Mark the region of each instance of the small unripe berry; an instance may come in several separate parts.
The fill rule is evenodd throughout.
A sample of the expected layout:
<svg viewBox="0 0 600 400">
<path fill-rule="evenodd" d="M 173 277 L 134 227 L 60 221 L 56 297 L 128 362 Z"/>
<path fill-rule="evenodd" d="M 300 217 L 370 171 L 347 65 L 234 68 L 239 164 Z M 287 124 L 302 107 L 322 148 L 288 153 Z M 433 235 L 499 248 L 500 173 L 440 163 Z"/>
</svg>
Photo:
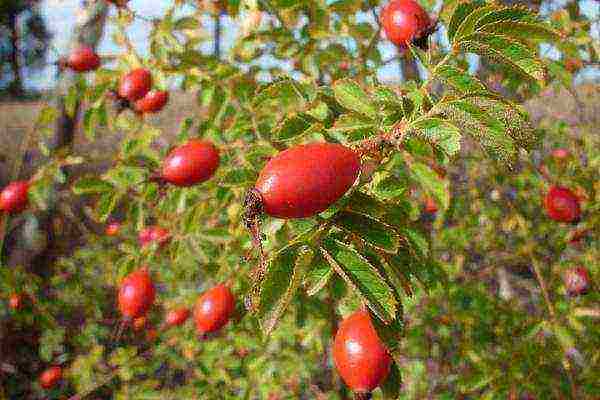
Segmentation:
<svg viewBox="0 0 600 400">
<path fill-rule="evenodd" d="M 432 30 L 432 23 L 429 16 L 419 3 L 413 0 L 393 0 L 381 11 L 381 23 L 388 39 L 397 46 L 402 47 L 407 47 L 409 43 L 413 43 L 427 38 Z"/>
<path fill-rule="evenodd" d="M 143 114 L 152 113 L 156 113 L 160 111 L 164 108 L 167 103 L 169 99 L 169 92 L 156 90 L 151 90 L 142 98 L 134 103 L 134 110 L 139 113 Z"/>
<path fill-rule="evenodd" d="M 270 160 L 261 171 L 255 186 L 255 190 L 260 196 L 264 210 L 268 215 L 280 218 L 302 218 L 311 217 L 325 210 L 342 197 L 354 183 L 360 171 L 360 159 L 357 153 L 343 145 L 330 143 L 311 143 L 313 144 L 298 145 L 281 152 Z"/>
<path fill-rule="evenodd" d="M 155 242 L 161 247 L 167 244 L 171 240 L 170 233 L 167 229 L 157 226 L 148 226 L 139 232 L 138 236 L 138 240 L 139 244 L 143 247 L 147 246 Z"/>
<path fill-rule="evenodd" d="M 122 77 L 119 84 L 118 93 L 119 97 L 127 100 L 131 102 L 135 102 L 143 98 L 150 90 L 152 86 L 152 75 L 147 69 L 139 68 L 131 71 Z"/>
<path fill-rule="evenodd" d="M 557 186 L 552 186 L 544 199 L 544 206 L 549 217 L 554 220 L 560 222 L 575 223 L 579 221 L 581 213 L 580 202 L 579 198 L 568 188 Z"/>
<path fill-rule="evenodd" d="M 66 61 L 66 66 L 74 71 L 79 72 L 86 72 L 95 70 L 99 68 L 101 62 L 100 58 L 91 47 L 87 46 L 81 46 L 73 50 Z"/>
<path fill-rule="evenodd" d="M 214 174 L 219 166 L 220 160 L 219 152 L 213 144 L 207 141 L 193 139 L 182 145 L 177 147 L 171 151 L 162 164 L 162 169 L 160 175 L 161 179 L 171 184 L 182 187 L 188 187 L 205 181 L 211 178 Z"/>
<path fill-rule="evenodd" d="M 47 390 L 53 388 L 62 378 L 62 368 L 58 366 L 53 366 L 43 371 L 39 378 L 39 383 L 42 388 Z"/>
<path fill-rule="evenodd" d="M 221 284 L 205 292 L 197 301 L 194 308 L 194 319 L 198 333 L 203 334 L 214 332 L 220 329 L 227 324 L 235 309 L 235 298 L 227 285 Z"/>
<path fill-rule="evenodd" d="M 563 272 L 563 279 L 567 292 L 571 296 L 576 296 L 585 294 L 589 291 L 590 287 L 590 277 L 588 271 L 585 267 L 581 266 L 570 268 Z"/>
<path fill-rule="evenodd" d="M 29 181 L 15 181 L 6 186 L 0 193 L 0 211 L 5 211 L 11 213 L 17 213 L 22 211 L 27 207 L 28 201 Z"/>
<path fill-rule="evenodd" d="M 180 308 L 178 309 L 172 310 L 167 313 L 165 320 L 165 324 L 168 328 L 182 325 L 186 322 L 190 315 L 190 310 L 187 308 Z"/>
<path fill-rule="evenodd" d="M 120 286 L 118 296 L 118 301 L 119 309 L 124 317 L 131 320 L 145 315 L 153 304 L 155 299 L 155 288 L 147 269 L 143 268 L 127 275 L 123 280 Z"/>
</svg>

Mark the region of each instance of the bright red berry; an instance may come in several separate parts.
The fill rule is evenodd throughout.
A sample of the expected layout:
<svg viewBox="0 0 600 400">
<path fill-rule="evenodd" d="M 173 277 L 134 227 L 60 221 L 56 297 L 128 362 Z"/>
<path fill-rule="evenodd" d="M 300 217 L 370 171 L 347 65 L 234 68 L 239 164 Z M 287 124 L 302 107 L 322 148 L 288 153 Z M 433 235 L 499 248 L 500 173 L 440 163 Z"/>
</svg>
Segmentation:
<svg viewBox="0 0 600 400">
<path fill-rule="evenodd" d="M 577 266 L 566 270 L 563 274 L 563 279 L 567 292 L 571 296 L 576 296 L 585 294 L 589 291 L 590 287 L 590 277 L 588 271 L 585 267 L 581 266 Z"/>
<path fill-rule="evenodd" d="M 221 284 L 209 290 L 199 297 L 194 308 L 194 318 L 197 330 L 201 334 L 211 333 L 220 329 L 227 324 L 235 309 L 235 298 L 227 285 Z"/>
<path fill-rule="evenodd" d="M 424 202 L 424 210 L 426 213 L 433 214 L 437 213 L 438 209 L 438 207 L 435 201 L 430 197 L 426 197 L 425 201 Z"/>
<path fill-rule="evenodd" d="M 360 159 L 357 153 L 343 145 L 330 143 L 314 143 L 295 146 L 280 153 L 269 161 L 261 172 L 255 186 L 256 191 L 261 195 L 264 211 L 269 215 L 281 218 L 301 218 L 310 217 L 325 210 L 345 194 L 355 181 L 360 171 Z"/>
<path fill-rule="evenodd" d="M 118 95 L 122 98 L 134 102 L 143 98 L 150 90 L 152 86 L 152 75 L 147 69 L 139 68 L 131 71 L 121 78 L 118 90 Z"/>
<path fill-rule="evenodd" d="M 143 247 L 147 246 L 155 242 L 162 246 L 166 245 L 171 239 L 170 232 L 166 229 L 159 226 L 148 226 L 139 232 L 138 237 L 139 244 Z"/>
<path fill-rule="evenodd" d="M 43 389 L 50 389 L 54 387 L 62 378 L 62 368 L 58 366 L 53 366 L 43 371 L 39 377 L 39 381 L 40 385 Z"/>
<path fill-rule="evenodd" d="M 567 222 L 571 223 L 579 221 L 581 213 L 580 202 L 579 198 L 569 189 L 561 186 L 552 186 L 544 199 L 544 206 L 549 217 L 554 220 L 560 222 Z"/>
<path fill-rule="evenodd" d="M 558 161 L 565 160 L 571 156 L 571 154 L 569 150 L 564 148 L 558 148 L 553 150 L 551 154 L 554 159 Z"/>
<path fill-rule="evenodd" d="M 164 108 L 167 103 L 169 99 L 169 92 L 156 90 L 150 90 L 142 99 L 135 101 L 134 108 L 136 112 L 144 114 L 145 113 L 156 113 L 160 111 Z"/>
<path fill-rule="evenodd" d="M 413 0 L 393 0 L 381 11 L 381 23 L 388 39 L 397 46 L 404 47 L 411 43 L 428 36 L 433 24 L 429 16 L 419 3 Z"/>
<path fill-rule="evenodd" d="M 80 46 L 73 51 L 69 56 L 66 62 L 66 66 L 73 70 L 77 72 L 86 72 L 95 70 L 99 68 L 101 62 L 100 58 L 91 47 L 87 46 Z"/>
<path fill-rule="evenodd" d="M 13 310 L 20 310 L 23 305 L 23 297 L 21 294 L 13 293 L 9 298 L 9 303 L 8 301 L 9 307 Z"/>
<path fill-rule="evenodd" d="M 120 223 L 116 222 L 112 222 L 108 224 L 105 229 L 105 234 L 108 236 L 114 236 L 118 235 L 121 226 Z"/>
<path fill-rule="evenodd" d="M 4 211 L 12 213 L 22 212 L 27 207 L 28 199 L 29 181 L 15 181 L 6 186 L 0 193 L 0 211 Z"/>
<path fill-rule="evenodd" d="M 177 186 L 186 187 L 206 181 L 213 176 L 219 165 L 220 159 L 219 152 L 213 144 L 207 141 L 194 139 L 172 150 L 163 162 L 161 174 L 161 178 L 167 182 Z"/>
<path fill-rule="evenodd" d="M 367 311 L 360 310 L 356 312 L 347 318 L 340 324 L 334 340 L 333 351 L 333 357 L 336 368 L 345 383 L 355 392 L 366 396 L 386 379 L 390 369 L 392 359 L 388 351 L 378 336 Z"/>
<path fill-rule="evenodd" d="M 127 275 L 123 280 L 119 289 L 118 298 L 118 303 L 120 311 L 126 319 L 134 319 L 145 315 L 152 305 L 155 299 L 155 288 L 147 269 L 143 268 Z"/>
<path fill-rule="evenodd" d="M 190 315 L 190 310 L 187 308 L 181 308 L 172 310 L 167 313 L 165 320 L 165 325 L 168 327 L 172 327 L 179 326 L 186 322 Z"/>
</svg>

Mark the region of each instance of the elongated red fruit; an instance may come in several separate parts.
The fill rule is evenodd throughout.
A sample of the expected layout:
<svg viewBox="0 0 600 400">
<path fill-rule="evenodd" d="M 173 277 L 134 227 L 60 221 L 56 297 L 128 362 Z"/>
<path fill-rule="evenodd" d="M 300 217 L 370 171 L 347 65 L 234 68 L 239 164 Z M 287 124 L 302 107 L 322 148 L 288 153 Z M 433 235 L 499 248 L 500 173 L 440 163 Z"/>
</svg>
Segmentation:
<svg viewBox="0 0 600 400">
<path fill-rule="evenodd" d="M 86 72 L 95 70 L 99 68 L 101 62 L 100 58 L 91 47 L 87 46 L 81 46 L 72 51 L 67 60 L 66 64 L 69 68 L 77 72 Z"/>
<path fill-rule="evenodd" d="M 344 320 L 340 325 L 336 334 L 333 347 L 333 359 L 338 372 L 344 381 L 354 392 L 358 394 L 357 398 L 368 398 L 368 394 L 385 380 L 389 372 L 392 360 L 388 351 L 378 336 L 367 311 L 360 310 L 356 312 Z"/>
<path fill-rule="evenodd" d="M 141 99 L 136 101 L 134 105 L 134 109 L 139 113 L 145 114 L 150 113 L 156 113 L 162 110 L 168 102 L 169 98 L 169 92 L 156 90 L 151 90 Z"/>
<path fill-rule="evenodd" d="M 43 371 L 39 378 L 39 383 L 42 388 L 47 390 L 53 388 L 62 378 L 62 368 L 58 366 L 53 366 Z"/>
<path fill-rule="evenodd" d="M 578 197 L 568 188 L 559 186 L 552 186 L 548 192 L 544 199 L 544 205 L 547 215 L 552 219 L 559 222 L 565 222 L 569 223 L 578 222 L 581 214 L 580 201 Z"/>
<path fill-rule="evenodd" d="M 12 213 L 17 213 L 22 211 L 27 207 L 28 201 L 29 181 L 15 181 L 6 186 L 0 193 L 0 211 L 4 211 Z"/>
<path fill-rule="evenodd" d="M 164 181 L 180 187 L 188 187 L 205 181 L 211 178 L 219 166 L 220 160 L 219 152 L 213 144 L 207 141 L 193 139 L 171 151 L 164 161 L 162 166 L 161 177 Z"/>
<path fill-rule="evenodd" d="M 330 143 L 313 143 L 293 147 L 280 153 L 269 161 L 259 175 L 255 188 L 261 195 L 265 213 L 269 215 L 281 218 L 301 218 L 310 217 L 325 210 L 345 194 L 355 181 L 360 171 L 360 159 L 357 153 L 343 145 Z"/>
<path fill-rule="evenodd" d="M 197 301 L 194 308 L 194 318 L 197 330 L 200 334 L 204 334 L 217 331 L 227 324 L 235 309 L 235 298 L 227 285 L 221 284 L 205 292 Z"/>
<path fill-rule="evenodd" d="M 147 269 L 143 268 L 128 274 L 123 280 L 119 289 L 118 298 L 118 303 L 120 311 L 126 319 L 133 319 L 144 316 L 154 302 L 155 298 L 155 288 Z"/>
<path fill-rule="evenodd" d="M 143 98 L 150 90 L 152 86 L 152 75 L 147 69 L 139 68 L 131 71 L 121 78 L 118 90 L 118 95 L 122 98 L 134 102 Z"/>
<path fill-rule="evenodd" d="M 175 309 L 168 312 L 165 319 L 165 325 L 168 327 L 172 327 L 179 326 L 186 322 L 190 315 L 190 310 L 187 308 L 178 308 L 180 309 Z"/>
<path fill-rule="evenodd" d="M 429 16 L 419 3 L 413 0 L 393 0 L 381 11 L 381 22 L 388 39 L 397 46 L 404 47 L 411 43 L 428 36 L 433 24 Z"/>
<path fill-rule="evenodd" d="M 585 294 L 589 291 L 590 287 L 590 277 L 588 271 L 585 267 L 581 266 L 570 268 L 563 272 L 563 280 L 568 294 L 572 296 L 576 296 Z"/>
<path fill-rule="evenodd" d="M 143 247 L 147 246 L 153 243 L 153 242 L 157 242 L 161 247 L 167 244 L 170 240 L 170 232 L 166 229 L 159 226 L 153 225 L 155 226 L 149 226 L 141 230 L 138 235 L 138 240 L 139 244 Z"/>
</svg>

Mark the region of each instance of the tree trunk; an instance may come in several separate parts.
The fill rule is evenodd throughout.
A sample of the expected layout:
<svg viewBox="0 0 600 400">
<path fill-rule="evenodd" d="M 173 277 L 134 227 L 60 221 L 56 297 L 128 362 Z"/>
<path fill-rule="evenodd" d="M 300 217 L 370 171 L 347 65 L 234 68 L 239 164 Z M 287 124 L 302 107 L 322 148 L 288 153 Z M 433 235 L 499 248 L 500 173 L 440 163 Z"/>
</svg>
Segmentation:
<svg viewBox="0 0 600 400">
<path fill-rule="evenodd" d="M 16 13 L 12 13 L 8 16 L 10 35 L 11 47 L 10 62 L 13 78 L 10 87 L 10 93 L 15 97 L 21 97 L 23 94 L 22 74 L 19 57 L 20 49 L 20 41 L 18 25 L 18 17 Z"/>
</svg>

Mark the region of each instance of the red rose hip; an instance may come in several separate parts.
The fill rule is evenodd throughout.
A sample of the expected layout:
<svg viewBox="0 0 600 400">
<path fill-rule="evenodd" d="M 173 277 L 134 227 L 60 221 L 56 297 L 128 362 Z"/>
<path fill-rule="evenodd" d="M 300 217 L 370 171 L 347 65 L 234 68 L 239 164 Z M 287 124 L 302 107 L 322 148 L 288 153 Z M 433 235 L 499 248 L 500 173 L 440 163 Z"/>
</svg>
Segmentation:
<svg viewBox="0 0 600 400">
<path fill-rule="evenodd" d="M 165 319 L 165 323 L 166 327 L 172 327 L 179 326 L 186 322 L 190 315 L 190 310 L 186 308 L 181 308 L 173 310 L 168 312 Z"/>
<path fill-rule="evenodd" d="M 134 102 L 143 98 L 150 90 L 152 86 L 152 75 L 147 69 L 139 68 L 131 71 L 121 78 L 119 85 L 118 92 L 119 97 Z"/>
<path fill-rule="evenodd" d="M 66 66 L 74 71 L 79 72 L 86 72 L 95 70 L 99 68 L 101 62 L 100 58 L 91 47 L 87 46 L 80 46 L 71 53 L 66 61 Z"/>
<path fill-rule="evenodd" d="M 357 394 L 357 398 L 368 398 L 368 394 L 385 380 L 389 372 L 392 360 L 387 349 L 381 341 L 372 323 L 368 312 L 362 310 L 356 312 L 344 320 L 340 325 L 336 334 L 333 346 L 333 359 L 338 372 L 346 384 Z"/>
<path fill-rule="evenodd" d="M 120 228 L 120 223 L 116 222 L 112 222 L 107 225 L 105 229 L 105 234 L 108 236 L 115 236 L 119 234 Z"/>
<path fill-rule="evenodd" d="M 213 176 L 219 165 L 220 159 L 219 152 L 213 144 L 207 141 L 193 139 L 171 151 L 164 161 L 160 175 L 161 179 L 176 186 L 187 187 L 203 182 L 209 179 Z"/>
<path fill-rule="evenodd" d="M 220 329 L 227 324 L 235 309 L 235 298 L 227 285 L 221 284 L 205 292 L 197 301 L 194 308 L 194 319 L 198 333 L 203 334 L 214 332 Z"/>
<path fill-rule="evenodd" d="M 579 221 L 581 213 L 580 202 L 579 198 L 569 189 L 561 186 L 552 186 L 544 199 L 544 205 L 547 215 L 552 219 L 559 222 L 575 223 Z"/>
<path fill-rule="evenodd" d="M 39 378 L 39 383 L 42 388 L 47 390 L 55 387 L 58 382 L 62 379 L 62 368 L 58 366 L 53 366 L 43 371 Z"/>
<path fill-rule="evenodd" d="M 155 288 L 147 269 L 143 268 L 127 275 L 123 280 L 119 289 L 118 298 L 119 309 L 125 318 L 130 320 L 144 316 L 154 302 L 155 298 Z"/>
<path fill-rule="evenodd" d="M 260 195 L 265 212 L 271 216 L 282 218 L 303 218 L 313 216 L 325 210 L 345 194 L 355 181 L 360 171 L 360 159 L 357 153 L 343 145 L 330 143 L 314 143 L 295 146 L 280 153 L 269 161 L 261 171 L 254 190 Z"/>
<path fill-rule="evenodd" d="M 564 148 L 557 148 L 553 150 L 551 154 L 554 159 L 558 161 L 560 161 L 568 159 L 571 155 L 570 151 Z"/>
<path fill-rule="evenodd" d="M 381 13 L 381 23 L 388 39 L 397 46 L 405 47 L 410 43 L 417 41 L 428 36 L 432 27 L 432 23 L 429 16 L 419 3 L 413 0 L 392 0 L 384 8 Z"/>
<path fill-rule="evenodd" d="M 582 266 L 578 266 L 566 270 L 563 274 L 563 279 L 567 292 L 571 296 L 576 296 L 585 294 L 589 291 L 590 287 L 590 277 L 587 269 Z"/>
<path fill-rule="evenodd" d="M 0 211 L 5 211 L 11 213 L 17 213 L 22 211 L 27 207 L 28 201 L 29 181 L 15 181 L 6 186 L 0 193 Z"/>
<path fill-rule="evenodd" d="M 169 92 L 165 91 L 151 90 L 141 99 L 136 101 L 134 105 L 134 110 L 139 113 L 145 114 L 152 113 L 156 113 L 160 111 L 164 108 L 167 103 L 169 99 Z"/>
<path fill-rule="evenodd" d="M 23 296 L 19 294 L 15 293 L 9 297 L 9 308 L 16 311 L 17 310 L 21 309 L 23 305 Z"/>
<path fill-rule="evenodd" d="M 166 245 L 170 240 L 170 232 L 166 229 L 159 226 L 148 226 L 139 232 L 138 236 L 138 240 L 139 244 L 143 247 L 150 245 L 155 242 L 160 246 Z"/>
</svg>

